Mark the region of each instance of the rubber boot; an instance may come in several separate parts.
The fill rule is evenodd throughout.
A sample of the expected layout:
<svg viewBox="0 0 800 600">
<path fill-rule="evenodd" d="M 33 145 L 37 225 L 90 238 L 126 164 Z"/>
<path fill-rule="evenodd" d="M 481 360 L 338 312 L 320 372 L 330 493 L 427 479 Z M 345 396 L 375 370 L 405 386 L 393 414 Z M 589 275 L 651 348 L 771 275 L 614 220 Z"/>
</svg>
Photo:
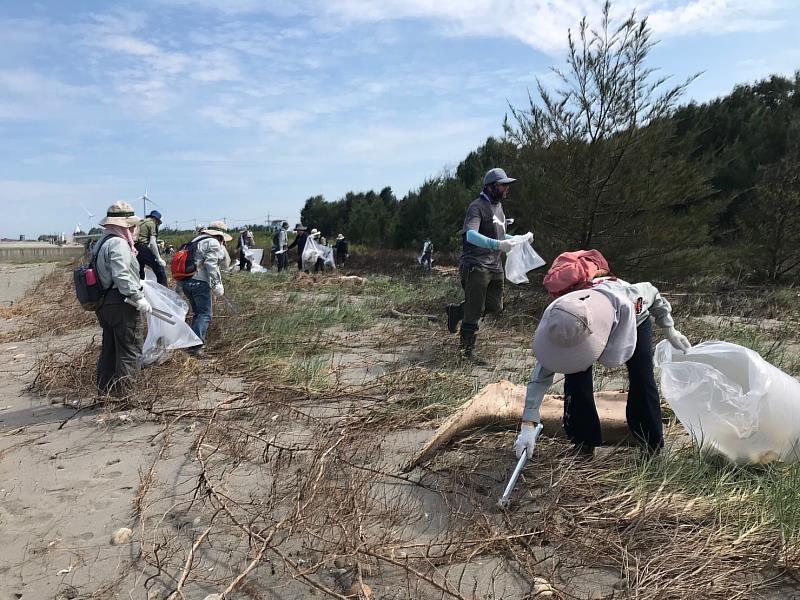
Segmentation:
<svg viewBox="0 0 800 600">
<path fill-rule="evenodd" d="M 463 318 L 464 311 L 463 304 L 448 304 L 446 307 L 448 331 L 454 334 L 458 332 L 458 324 Z"/>
</svg>

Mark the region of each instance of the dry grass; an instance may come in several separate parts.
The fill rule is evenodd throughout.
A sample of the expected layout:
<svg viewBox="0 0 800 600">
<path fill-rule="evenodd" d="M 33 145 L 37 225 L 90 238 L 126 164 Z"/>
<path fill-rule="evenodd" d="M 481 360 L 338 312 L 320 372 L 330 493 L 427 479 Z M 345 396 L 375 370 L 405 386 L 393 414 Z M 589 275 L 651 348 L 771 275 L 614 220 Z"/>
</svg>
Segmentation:
<svg viewBox="0 0 800 600">
<path fill-rule="evenodd" d="M 514 497 L 514 510 L 501 513 L 495 506 L 512 464 L 513 432 L 473 432 L 408 476 L 398 474 L 402 455 L 411 453 L 426 435 L 417 428 L 430 425 L 475 391 L 469 368 L 453 358 L 440 324 L 381 320 L 386 305 L 425 312 L 457 288 L 451 280 L 417 279 L 417 273 L 405 281 L 376 277 L 356 287 L 329 276 L 233 277 L 225 283 L 240 314 L 224 310 L 215 316 L 209 350 L 216 361 L 201 364 L 177 353 L 165 364 L 144 371 L 134 396 L 111 401 L 111 410 L 122 406 L 162 425 L 164 445 L 192 424 L 193 485 L 169 501 L 198 517 L 203 526 L 166 528 L 163 515 L 153 516 L 159 456 L 143 476 L 135 506 L 143 541 L 136 564 L 146 588 L 169 598 L 196 597 L 198 590 L 212 589 L 231 598 L 268 598 L 275 588 L 288 597 L 350 597 L 355 585 L 366 598 L 533 598 L 549 592 L 561 598 L 624 597 L 641 599 L 754 598 L 791 581 L 800 570 L 800 510 L 794 508 L 800 487 L 800 471 L 785 467 L 751 470 L 709 464 L 685 448 L 677 425 L 669 431 L 674 450 L 652 459 L 633 449 L 608 449 L 592 462 L 578 462 L 558 440 L 543 440 Z M 39 362 L 35 390 L 52 397 L 92 396 L 96 342 L 71 354 L 48 355 Z M 389 372 L 356 385 L 329 361 L 333 354 L 371 349 L 376 353 L 396 352 L 410 359 Z M 245 390 L 208 401 L 209 376 L 240 375 L 249 382 Z M 512 292 L 510 307 L 527 328 L 538 293 Z M 69 326 L 85 324 L 82 313 Z"/>
</svg>

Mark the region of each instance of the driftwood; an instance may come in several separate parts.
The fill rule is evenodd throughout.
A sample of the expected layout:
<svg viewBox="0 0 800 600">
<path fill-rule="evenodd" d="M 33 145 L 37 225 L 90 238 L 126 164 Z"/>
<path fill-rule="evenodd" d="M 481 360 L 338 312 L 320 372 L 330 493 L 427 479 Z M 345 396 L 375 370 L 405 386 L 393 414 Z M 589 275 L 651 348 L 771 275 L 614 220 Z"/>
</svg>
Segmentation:
<svg viewBox="0 0 800 600">
<path fill-rule="evenodd" d="M 404 313 L 392 308 L 386 311 L 384 311 L 383 316 L 406 319 L 427 319 L 428 321 L 435 322 L 439 320 L 439 318 L 437 315 L 427 314 L 414 314 Z"/>
<path fill-rule="evenodd" d="M 485 387 L 476 395 L 465 403 L 439 427 L 433 436 L 402 468 L 402 472 L 408 472 L 429 459 L 445 444 L 460 433 L 473 428 L 494 424 L 516 426 L 519 422 L 524 405 L 525 386 L 513 384 L 505 379 Z M 631 443 L 632 439 L 626 421 L 625 410 L 627 394 L 621 391 L 595 392 L 595 400 L 601 424 L 604 443 L 615 444 Z M 564 436 L 562 425 L 563 411 L 563 396 L 546 395 L 541 407 L 541 418 L 544 426 L 543 435 Z"/>
</svg>

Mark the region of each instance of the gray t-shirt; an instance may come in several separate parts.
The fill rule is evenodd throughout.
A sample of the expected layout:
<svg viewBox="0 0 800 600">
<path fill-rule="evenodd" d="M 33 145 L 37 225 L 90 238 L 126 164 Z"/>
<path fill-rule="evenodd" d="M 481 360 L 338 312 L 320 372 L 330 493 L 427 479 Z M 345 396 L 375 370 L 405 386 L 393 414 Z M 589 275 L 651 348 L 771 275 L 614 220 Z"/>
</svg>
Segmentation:
<svg viewBox="0 0 800 600">
<path fill-rule="evenodd" d="M 491 203 L 485 195 L 481 194 L 478 198 L 471 203 L 467 209 L 462 231 L 463 241 L 463 248 L 460 263 L 460 267 L 471 267 L 475 266 L 482 267 L 495 272 L 502 272 L 501 251 L 476 246 L 466 241 L 466 232 L 472 229 L 489 238 L 500 240 L 505 239 L 505 217 L 501 202 Z"/>
</svg>

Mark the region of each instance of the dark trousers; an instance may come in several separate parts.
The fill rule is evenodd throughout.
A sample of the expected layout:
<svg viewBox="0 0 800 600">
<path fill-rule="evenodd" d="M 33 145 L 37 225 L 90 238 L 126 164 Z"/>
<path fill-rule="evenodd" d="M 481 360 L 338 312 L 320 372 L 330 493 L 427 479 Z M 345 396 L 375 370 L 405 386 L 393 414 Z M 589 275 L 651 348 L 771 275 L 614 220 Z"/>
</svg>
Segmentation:
<svg viewBox="0 0 800 600">
<path fill-rule="evenodd" d="M 143 322 L 137 309 L 123 301 L 123 297 L 115 288 L 107 293 L 102 306 L 96 313 L 103 331 L 101 351 L 97 364 L 97 388 L 100 393 L 122 396 L 129 392 L 137 377 L 140 367 L 140 360 L 144 340 Z"/>
<path fill-rule="evenodd" d="M 324 272 L 324 262 L 322 258 L 317 258 L 314 268 L 314 272 L 318 272 L 320 271 Z"/>
<path fill-rule="evenodd" d="M 335 259 L 337 267 L 338 266 L 345 266 L 346 260 L 346 252 L 337 250 L 335 254 Z"/>
<path fill-rule="evenodd" d="M 461 267 L 460 272 L 461 283 L 465 298 L 457 310 L 463 311 L 461 330 L 462 338 L 466 335 L 473 335 L 479 330 L 478 321 L 487 312 L 501 313 L 503 309 L 503 285 L 504 276 L 503 272 L 496 272 L 480 267 Z"/>
<path fill-rule="evenodd" d="M 167 286 L 167 277 L 165 269 L 158 262 L 156 257 L 148 245 L 138 242 L 134 245 L 138 253 L 137 258 L 140 268 L 140 279 L 145 279 L 145 267 L 148 266 L 152 269 L 156 277 L 157 281 L 160 285 Z"/>
<path fill-rule="evenodd" d="M 278 271 L 288 270 L 288 252 L 284 251 L 284 252 L 275 255 L 277 258 L 277 267 Z"/>
<path fill-rule="evenodd" d="M 252 261 L 246 258 L 245 254 L 243 249 L 240 249 L 239 254 L 239 271 L 244 270 L 251 271 L 252 265 Z"/>
<path fill-rule="evenodd" d="M 652 326 L 649 319 L 637 327 L 637 340 L 635 350 L 631 358 L 626 363 L 630 382 L 626 410 L 627 424 L 634 436 L 651 450 L 663 448 L 663 430 L 659 395 L 654 376 L 652 357 Z M 590 446 L 598 446 L 602 444 L 602 437 L 600 423 L 593 396 L 592 366 L 584 372 L 565 375 L 564 392 L 565 396 L 564 415 L 564 427 L 568 437 L 575 443 Z"/>
</svg>

